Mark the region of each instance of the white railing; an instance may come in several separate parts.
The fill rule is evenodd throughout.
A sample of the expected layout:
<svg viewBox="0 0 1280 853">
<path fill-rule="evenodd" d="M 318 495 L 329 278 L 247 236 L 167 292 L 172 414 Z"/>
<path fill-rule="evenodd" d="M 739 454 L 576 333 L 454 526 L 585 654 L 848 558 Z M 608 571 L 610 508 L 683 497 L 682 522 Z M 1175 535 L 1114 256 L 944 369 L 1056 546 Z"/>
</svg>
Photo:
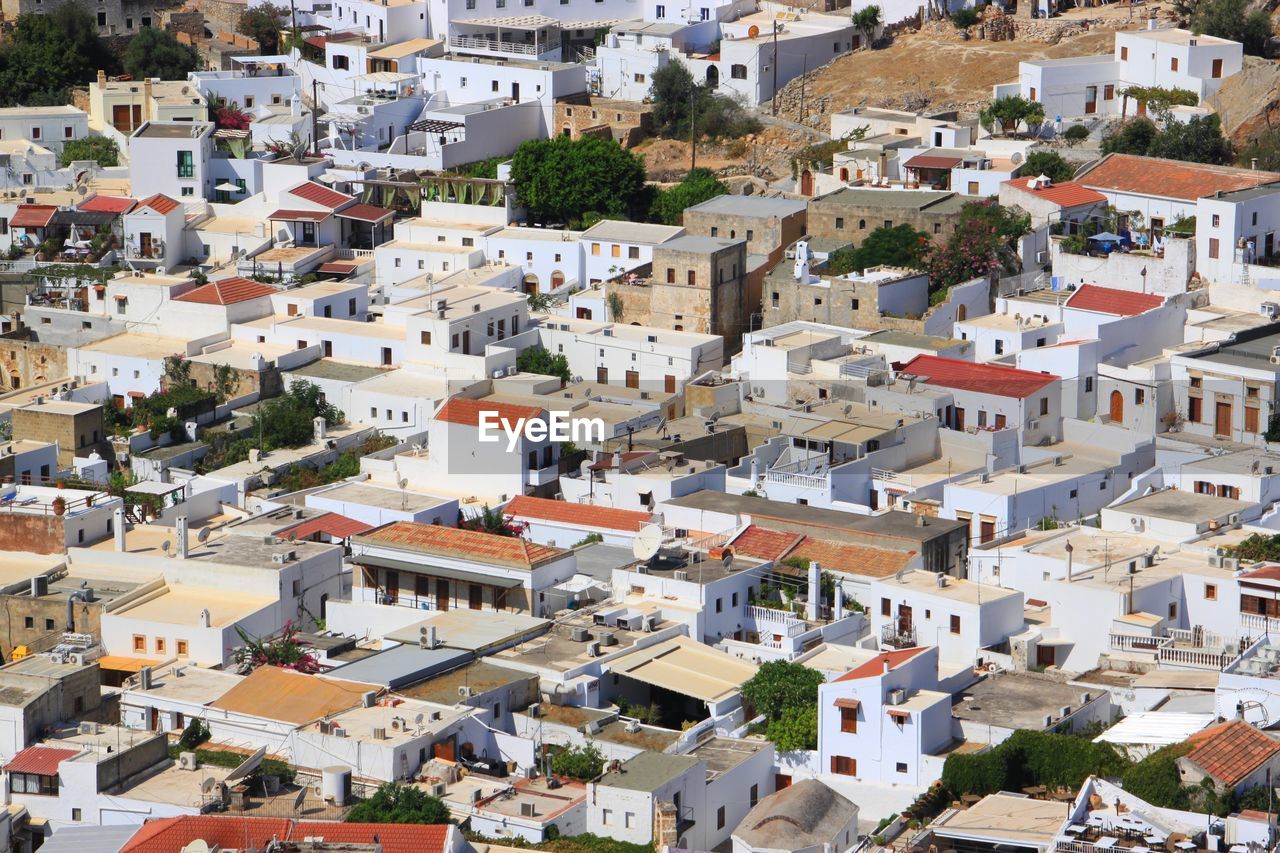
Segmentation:
<svg viewBox="0 0 1280 853">
<path fill-rule="evenodd" d="M 1280 619 L 1259 614 L 1241 613 L 1241 626 L 1249 630 L 1249 632 L 1268 633 L 1275 632 L 1280 633 Z"/>
<path fill-rule="evenodd" d="M 828 490 L 828 480 L 824 477 L 792 473 L 769 471 L 766 475 L 766 480 L 773 483 L 823 491 Z"/>
<path fill-rule="evenodd" d="M 897 483 L 902 482 L 902 476 L 897 472 L 884 469 L 872 468 L 871 473 L 872 479 L 880 481 Z"/>
<path fill-rule="evenodd" d="M 840 371 L 841 378 L 856 378 L 865 379 L 876 373 L 881 373 L 885 372 L 884 368 L 878 367 L 874 368 L 852 363 L 841 364 Z"/>
<path fill-rule="evenodd" d="M 454 36 L 451 40 L 452 46 L 457 49 L 466 50 L 479 50 L 535 57 L 545 53 L 559 49 L 559 43 L 534 44 L 530 43 L 503 41 L 483 37 L 469 36 Z"/>
<path fill-rule="evenodd" d="M 796 638 L 809 630 L 808 624 L 786 612 L 756 605 L 745 605 L 745 615 L 756 622 L 758 627 L 765 626 L 778 626 L 778 630 L 773 630 L 773 633 L 780 633 L 789 638 Z"/>
<path fill-rule="evenodd" d="M 1196 668 L 1222 670 L 1235 659 L 1236 655 L 1224 652 L 1215 652 L 1198 649 L 1188 649 L 1169 646 L 1162 646 L 1157 651 L 1157 657 L 1160 663 L 1167 663 Z"/>
<path fill-rule="evenodd" d="M 347 260 L 371 258 L 375 255 L 373 250 L 346 248 L 338 248 L 335 253 L 335 258 Z"/>
<path fill-rule="evenodd" d="M 1110 648 L 1115 651 L 1136 652 L 1154 654 L 1164 641 L 1162 637 L 1110 633 Z"/>
</svg>

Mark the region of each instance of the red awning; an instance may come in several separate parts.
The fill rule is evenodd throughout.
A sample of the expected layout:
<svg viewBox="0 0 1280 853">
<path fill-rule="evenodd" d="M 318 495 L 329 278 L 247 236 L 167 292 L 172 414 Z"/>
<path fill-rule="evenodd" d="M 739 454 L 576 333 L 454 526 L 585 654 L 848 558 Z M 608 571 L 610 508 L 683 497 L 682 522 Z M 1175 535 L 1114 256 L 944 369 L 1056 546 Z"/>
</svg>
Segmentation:
<svg viewBox="0 0 1280 853">
<path fill-rule="evenodd" d="M 837 708 L 851 710 L 855 710 L 860 707 L 860 701 L 856 699 L 844 698 L 835 699 L 834 706 Z"/>
<path fill-rule="evenodd" d="M 9 223 L 11 227 L 30 228 L 43 228 L 49 225 L 58 208 L 53 205 L 22 204 L 18 206 Z"/>
<path fill-rule="evenodd" d="M 321 264 L 317 269 L 317 272 L 328 274 L 349 275 L 357 269 L 358 265 L 348 261 L 335 261 Z"/>
<path fill-rule="evenodd" d="M 14 757 L 3 769 L 8 773 L 25 773 L 49 776 L 57 776 L 59 763 L 74 757 L 80 753 L 76 750 L 57 749 L 48 747 L 34 746 L 25 749 L 17 753 Z"/>
<path fill-rule="evenodd" d="M 909 159 L 904 165 L 908 168 L 915 169 L 951 169 L 963 162 L 963 158 L 922 154 Z"/>
<path fill-rule="evenodd" d="M 395 211 L 369 204 L 357 203 L 337 211 L 336 215 L 340 218 L 371 223 L 378 223 L 390 218 L 394 215 Z"/>
<path fill-rule="evenodd" d="M 279 209 L 270 214 L 267 219 L 277 221 L 306 221 L 319 222 L 328 218 L 333 214 L 329 211 L 318 211 L 294 209 Z"/>
<path fill-rule="evenodd" d="M 887 712 L 889 717 L 896 719 L 909 719 L 910 713 L 904 710 L 893 708 L 887 709 Z"/>
</svg>

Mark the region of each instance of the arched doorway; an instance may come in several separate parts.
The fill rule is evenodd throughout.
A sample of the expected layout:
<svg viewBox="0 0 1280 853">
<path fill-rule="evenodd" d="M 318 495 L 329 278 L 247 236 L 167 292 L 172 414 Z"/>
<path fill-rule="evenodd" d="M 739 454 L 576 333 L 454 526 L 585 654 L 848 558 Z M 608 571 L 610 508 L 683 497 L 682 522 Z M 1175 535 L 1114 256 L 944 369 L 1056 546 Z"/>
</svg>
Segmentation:
<svg viewBox="0 0 1280 853">
<path fill-rule="evenodd" d="M 552 274 L 550 280 L 551 289 L 555 290 L 563 286 L 565 279 L 564 273 L 556 269 Z"/>
<path fill-rule="evenodd" d="M 523 290 L 526 295 L 537 295 L 539 292 L 539 281 L 537 276 L 531 273 L 525 275 L 523 281 Z"/>
<path fill-rule="evenodd" d="M 809 168 L 802 171 L 800 178 L 800 194 L 804 196 L 813 196 L 813 177 Z"/>
<path fill-rule="evenodd" d="M 843 182 L 849 182 L 849 170 L 846 166 L 839 169 L 839 179 Z"/>
<path fill-rule="evenodd" d="M 1124 409 L 1123 396 L 1121 390 L 1113 390 L 1110 395 L 1109 400 L 1109 419 L 1113 422 L 1119 423 L 1124 421 Z"/>
<path fill-rule="evenodd" d="M 960 304 L 957 309 L 957 322 L 964 322 L 967 317 L 967 306 Z"/>
<path fill-rule="evenodd" d="M 719 76 L 718 67 L 713 64 L 709 65 L 708 66 L 706 74 L 706 83 L 708 87 L 713 89 L 718 86 Z"/>
</svg>

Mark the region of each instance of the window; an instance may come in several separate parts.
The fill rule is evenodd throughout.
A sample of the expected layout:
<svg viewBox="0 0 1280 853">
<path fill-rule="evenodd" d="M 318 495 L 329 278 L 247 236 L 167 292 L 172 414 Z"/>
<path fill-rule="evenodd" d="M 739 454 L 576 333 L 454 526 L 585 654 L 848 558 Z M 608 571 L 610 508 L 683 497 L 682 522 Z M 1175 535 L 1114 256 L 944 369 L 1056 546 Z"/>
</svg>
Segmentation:
<svg viewBox="0 0 1280 853">
<path fill-rule="evenodd" d="M 634 82 L 638 84 L 643 84 L 645 81 L 645 74 L 636 73 L 633 78 Z"/>
<path fill-rule="evenodd" d="M 349 70 L 349 60 L 347 56 L 338 54 L 340 55 L 334 55 L 331 60 L 331 68 L 338 70 Z"/>
<path fill-rule="evenodd" d="M 857 776 L 856 765 L 856 760 L 846 756 L 839 756 L 831 755 L 830 770 L 833 774 L 853 776 Z"/>
<path fill-rule="evenodd" d="M 194 177 L 194 165 L 193 152 L 189 150 L 179 150 L 176 155 L 177 178 L 190 178 Z"/>
<path fill-rule="evenodd" d="M 662 19 L 665 18 L 665 6 L 661 4 L 657 5 L 655 10 L 655 14 L 658 19 Z"/>
<path fill-rule="evenodd" d="M 79 808 L 72 808 L 71 813 L 71 818 L 73 822 L 80 822 L 82 819 L 82 810 Z"/>
<path fill-rule="evenodd" d="M 1190 397 L 1188 401 L 1188 406 L 1187 421 L 1194 423 L 1198 423 L 1201 421 L 1202 399 L 1198 397 Z"/>
<path fill-rule="evenodd" d="M 1134 392 L 1134 401 L 1136 405 L 1143 405 L 1145 402 L 1145 389 L 1141 388 L 1137 388 Z"/>
<path fill-rule="evenodd" d="M 961 624 L 960 615 L 950 615 L 950 633 L 957 634 L 961 633 Z"/>
<path fill-rule="evenodd" d="M 1218 259 L 1220 255 L 1219 240 L 1218 238 L 1210 238 L 1208 242 L 1208 254 L 1211 259 Z"/>
<path fill-rule="evenodd" d="M 142 635 L 133 635 L 133 651 L 145 653 L 146 649 L 146 638 Z"/>
<path fill-rule="evenodd" d="M 1093 390 L 1093 379 L 1091 376 L 1085 378 L 1085 385 L 1084 389 L 1086 393 L 1091 393 Z"/>
<path fill-rule="evenodd" d="M 618 244 L 611 244 L 611 256 L 616 258 L 621 256 L 621 246 Z"/>
<path fill-rule="evenodd" d="M 348 316 L 355 316 L 357 312 L 357 301 L 355 297 L 351 297 L 353 298 L 348 299 Z"/>
<path fill-rule="evenodd" d="M 840 731 L 843 733 L 856 733 L 857 729 L 857 708 L 843 707 L 840 709 L 841 715 L 841 720 Z"/>
<path fill-rule="evenodd" d="M 1217 601 L 1217 588 L 1216 584 L 1210 584 L 1206 583 L 1204 586 L 1204 599 L 1211 601 Z"/>
<path fill-rule="evenodd" d="M 881 598 L 881 615 L 888 618 L 891 614 L 891 601 L 887 598 Z"/>
<path fill-rule="evenodd" d="M 1046 397 L 1040 399 L 1040 416 L 1047 416 L 1049 413 L 1049 399 Z"/>
<path fill-rule="evenodd" d="M 836 230 L 840 230 L 844 229 L 845 225 L 845 221 L 843 217 L 836 217 L 834 226 Z"/>
<path fill-rule="evenodd" d="M 635 246 L 628 246 L 628 259 L 639 259 L 640 256 L 639 251 L 639 247 Z"/>
<path fill-rule="evenodd" d="M 54 620 L 50 618 L 46 618 L 44 621 L 44 626 L 46 631 L 50 631 L 54 630 L 55 624 Z"/>
<path fill-rule="evenodd" d="M 608 826 L 612 824 L 612 809 L 604 808 L 601 813 L 601 819 L 602 825 Z"/>
<path fill-rule="evenodd" d="M 49 796 L 58 796 L 58 777 L 40 774 L 20 773 L 11 773 L 10 778 L 10 792 L 15 793 Z"/>
<path fill-rule="evenodd" d="M 1170 70 L 1173 72 L 1177 72 L 1179 68 L 1179 60 L 1176 56 L 1170 59 Z"/>
<path fill-rule="evenodd" d="M 696 285 L 696 274 L 694 270 L 691 269 L 687 271 L 687 283 L 690 287 Z"/>
<path fill-rule="evenodd" d="M 432 338 L 432 333 L 429 331 L 422 331 L 420 334 L 420 344 L 430 346 Z"/>
<path fill-rule="evenodd" d="M 179 639 L 180 640 L 176 640 L 176 652 L 179 657 L 188 657 L 189 649 L 188 641 Z"/>
<path fill-rule="evenodd" d="M 1202 388 L 1203 384 L 1203 377 L 1193 376 L 1189 378 L 1189 386 L 1194 389 L 1198 389 Z"/>
<path fill-rule="evenodd" d="M 591 248 L 591 254 L 594 256 L 600 256 L 600 243 L 592 243 Z"/>
<path fill-rule="evenodd" d="M 1170 602 L 1168 609 L 1168 617 L 1171 621 L 1177 619 L 1178 615 L 1178 606 L 1177 602 Z"/>
<path fill-rule="evenodd" d="M 1004 351 L 1004 342 L 1001 340 L 996 340 L 994 343 L 994 353 L 997 355 L 1002 355 Z"/>
<path fill-rule="evenodd" d="M 747 68 L 745 64 L 732 64 L 730 70 L 732 79 L 747 79 Z"/>
<path fill-rule="evenodd" d="M 1256 406 L 1245 406 L 1245 410 L 1244 432 L 1257 433 L 1259 430 L 1259 408 Z"/>
<path fill-rule="evenodd" d="M 1223 59 L 1212 59 L 1211 78 L 1218 79 L 1222 77 L 1223 67 Z"/>
<path fill-rule="evenodd" d="M 1121 61 L 1126 61 L 1128 58 L 1128 47 L 1123 45 L 1120 49 L 1120 57 Z"/>
<path fill-rule="evenodd" d="M 1220 223 L 1220 214 L 1213 214 L 1211 219 L 1211 223 L 1213 227 L 1219 227 Z"/>
<path fill-rule="evenodd" d="M 157 637 L 155 640 L 155 653 L 162 654 L 166 652 L 166 643 L 165 639 L 161 637 Z"/>
<path fill-rule="evenodd" d="M 1110 100 L 1114 99 L 1115 89 L 1114 84 L 1108 84 L 1104 86 L 1104 100 Z"/>
<path fill-rule="evenodd" d="M 34 629 L 34 621 L 33 617 L 27 616 L 24 620 L 24 627 L 28 629 Z"/>
<path fill-rule="evenodd" d="M 753 784 L 750 789 L 749 796 L 750 807 L 754 808 L 757 804 L 759 799 L 759 788 L 758 784 Z"/>
<path fill-rule="evenodd" d="M 723 805 L 718 807 L 716 820 L 717 824 L 717 829 L 723 829 L 726 821 L 726 809 Z"/>
</svg>

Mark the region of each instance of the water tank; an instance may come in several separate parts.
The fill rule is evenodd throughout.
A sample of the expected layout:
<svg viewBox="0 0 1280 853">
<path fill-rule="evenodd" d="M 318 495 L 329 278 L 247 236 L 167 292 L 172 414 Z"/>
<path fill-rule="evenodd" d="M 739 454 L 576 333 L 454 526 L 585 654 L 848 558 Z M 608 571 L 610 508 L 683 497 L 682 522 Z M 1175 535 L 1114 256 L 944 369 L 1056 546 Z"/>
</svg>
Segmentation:
<svg viewBox="0 0 1280 853">
<path fill-rule="evenodd" d="M 341 766 L 333 766 L 322 769 L 321 797 L 327 801 L 331 799 L 336 806 L 344 806 L 351 795 L 351 784 L 352 772 L 349 767 Z"/>
</svg>

